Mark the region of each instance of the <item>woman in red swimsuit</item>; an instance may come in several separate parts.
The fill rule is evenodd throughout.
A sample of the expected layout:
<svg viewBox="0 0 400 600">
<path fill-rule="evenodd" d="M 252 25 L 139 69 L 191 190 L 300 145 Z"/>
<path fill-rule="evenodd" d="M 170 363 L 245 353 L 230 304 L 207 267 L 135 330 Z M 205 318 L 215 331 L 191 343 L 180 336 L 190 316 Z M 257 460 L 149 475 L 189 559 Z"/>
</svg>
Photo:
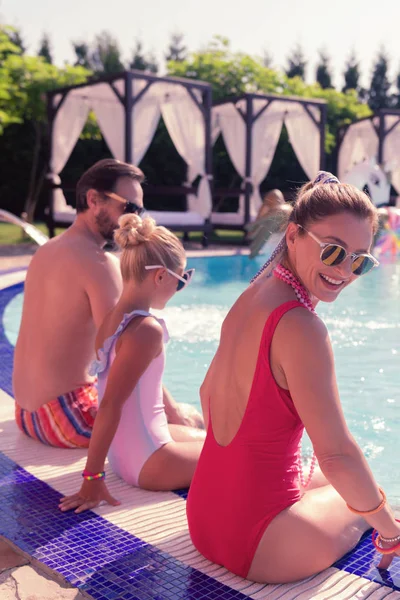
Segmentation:
<svg viewBox="0 0 400 600">
<path fill-rule="evenodd" d="M 377 226 L 377 212 L 366 195 L 350 185 L 342 184 L 331 174 L 320 172 L 315 180 L 300 189 L 283 239 L 256 279 L 234 304 L 222 326 L 220 344 L 201 389 L 201 400 L 208 431 L 206 440 L 188 496 L 187 511 L 190 532 L 194 545 L 205 557 L 239 575 L 258 582 L 283 583 L 310 576 L 328 567 L 353 547 L 370 526 L 379 532 L 376 544 L 381 552 L 393 552 L 383 556 L 380 566 L 387 569 L 395 553 L 400 554 L 400 528 L 359 447 L 347 428 L 338 395 L 332 350 L 327 329 L 313 310 L 318 301 L 333 302 L 343 288 L 378 264 L 369 252 Z M 300 444 L 304 427 L 311 439 L 320 468 L 314 472 L 310 482 L 304 481 L 301 465 Z"/>
</svg>

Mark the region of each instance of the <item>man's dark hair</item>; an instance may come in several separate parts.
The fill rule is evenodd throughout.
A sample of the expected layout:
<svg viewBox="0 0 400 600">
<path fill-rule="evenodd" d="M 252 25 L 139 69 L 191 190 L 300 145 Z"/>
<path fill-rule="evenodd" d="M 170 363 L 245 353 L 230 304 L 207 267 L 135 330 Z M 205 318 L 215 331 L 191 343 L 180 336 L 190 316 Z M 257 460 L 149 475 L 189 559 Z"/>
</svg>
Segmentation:
<svg viewBox="0 0 400 600">
<path fill-rule="evenodd" d="M 82 175 L 77 184 L 76 191 L 76 207 L 77 213 L 85 212 L 88 208 L 87 199 L 87 193 L 90 188 L 102 193 L 115 191 L 115 187 L 118 180 L 123 177 L 128 177 L 134 181 L 143 182 L 144 178 L 143 172 L 137 167 L 133 165 L 113 159 L 104 159 L 97 162 Z"/>
</svg>

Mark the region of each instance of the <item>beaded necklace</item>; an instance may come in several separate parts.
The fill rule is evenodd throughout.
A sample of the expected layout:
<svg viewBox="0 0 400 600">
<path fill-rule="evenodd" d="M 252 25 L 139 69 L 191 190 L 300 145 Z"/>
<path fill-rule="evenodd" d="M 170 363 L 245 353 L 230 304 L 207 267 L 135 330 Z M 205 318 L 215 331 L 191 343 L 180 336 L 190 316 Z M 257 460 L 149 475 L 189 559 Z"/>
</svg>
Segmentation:
<svg viewBox="0 0 400 600">
<path fill-rule="evenodd" d="M 315 310 L 308 293 L 304 286 L 301 283 L 291 272 L 291 271 L 284 267 L 279 263 L 275 268 L 273 272 L 274 276 L 291 286 L 295 293 L 298 299 L 308 310 L 314 314 L 316 314 Z M 301 457 L 299 463 L 299 474 L 302 487 L 305 488 L 310 484 L 316 465 L 316 457 L 314 452 L 313 454 L 310 469 L 307 480 L 304 479 L 303 466 Z"/>
</svg>

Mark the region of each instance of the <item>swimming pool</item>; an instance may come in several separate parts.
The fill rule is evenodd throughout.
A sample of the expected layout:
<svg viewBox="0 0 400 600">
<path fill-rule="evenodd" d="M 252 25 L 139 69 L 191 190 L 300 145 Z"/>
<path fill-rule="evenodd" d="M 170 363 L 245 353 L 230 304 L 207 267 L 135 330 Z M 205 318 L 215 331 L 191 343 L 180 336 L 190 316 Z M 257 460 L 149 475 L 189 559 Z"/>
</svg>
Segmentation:
<svg viewBox="0 0 400 600">
<path fill-rule="evenodd" d="M 334 304 L 321 304 L 316 310 L 326 322 L 333 342 L 340 393 L 348 424 L 368 459 L 375 475 L 393 503 L 400 506 L 400 478 L 396 478 L 400 438 L 400 393 L 399 389 L 400 329 L 400 262 L 386 262 L 366 277 L 361 278 L 344 291 Z M 199 405 L 198 390 L 218 344 L 221 323 L 227 311 L 264 260 L 263 256 L 251 262 L 246 255 L 189 259 L 188 266 L 196 268 L 196 274 L 190 286 L 174 297 L 164 314 L 172 339 L 168 345 L 165 383 L 178 400 Z M 19 326 L 23 294 L 18 294 L 9 303 L 4 314 L 4 328 L 9 341 L 14 345 Z M 304 447 L 306 451 L 310 448 L 306 441 Z"/>
</svg>

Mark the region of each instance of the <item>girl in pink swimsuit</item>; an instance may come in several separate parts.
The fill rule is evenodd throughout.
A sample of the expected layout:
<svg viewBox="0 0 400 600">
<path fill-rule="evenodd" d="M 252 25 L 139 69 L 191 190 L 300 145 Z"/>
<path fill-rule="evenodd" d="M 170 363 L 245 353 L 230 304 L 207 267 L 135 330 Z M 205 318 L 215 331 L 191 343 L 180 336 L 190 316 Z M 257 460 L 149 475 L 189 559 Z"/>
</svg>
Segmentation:
<svg viewBox="0 0 400 600">
<path fill-rule="evenodd" d="M 121 216 L 120 227 L 115 233 L 115 240 L 122 250 L 121 269 L 124 284 L 121 298 L 101 326 L 96 341 L 98 359 L 93 366 L 93 373 L 98 375 L 99 409 L 95 420 L 80 492 L 61 500 L 60 510 L 75 508 L 77 512 L 93 507 L 103 500 L 115 505 L 119 503 L 109 494 L 104 481 L 104 466 L 107 453 L 112 470 L 129 484 L 152 490 L 170 490 L 189 486 L 203 443 L 205 432 L 189 427 L 169 424 L 164 406 L 162 380 L 165 364 L 164 344 L 169 340 L 165 322 L 151 313 L 150 308 L 162 309 L 176 292 L 182 290 L 190 282 L 194 269 L 184 271 L 186 262 L 184 248 L 176 236 L 163 227 L 157 227 L 153 219 L 147 218 L 143 220 L 135 213 Z"/>
<path fill-rule="evenodd" d="M 235 303 L 222 326 L 220 344 L 201 389 L 203 412 L 208 426 L 207 437 L 188 496 L 187 511 L 190 534 L 195 547 L 207 558 L 250 580 L 265 583 L 285 583 L 310 576 L 328 567 L 352 548 L 369 527 L 375 527 L 380 534 L 373 541 L 381 553 L 387 552 L 379 566 L 387 569 L 393 556 L 400 553 L 400 529 L 382 491 L 375 482 L 364 456 L 348 429 L 343 416 L 337 389 L 331 348 L 326 328 L 313 309 L 318 301 L 333 302 L 343 288 L 379 264 L 369 252 L 377 225 L 377 212 L 367 196 L 352 186 L 342 184 L 331 174 L 322 171 L 314 181 L 301 188 L 291 214 L 285 236 L 254 282 Z M 304 426 L 308 433 L 321 469 L 303 481 L 300 444 Z"/>
</svg>

